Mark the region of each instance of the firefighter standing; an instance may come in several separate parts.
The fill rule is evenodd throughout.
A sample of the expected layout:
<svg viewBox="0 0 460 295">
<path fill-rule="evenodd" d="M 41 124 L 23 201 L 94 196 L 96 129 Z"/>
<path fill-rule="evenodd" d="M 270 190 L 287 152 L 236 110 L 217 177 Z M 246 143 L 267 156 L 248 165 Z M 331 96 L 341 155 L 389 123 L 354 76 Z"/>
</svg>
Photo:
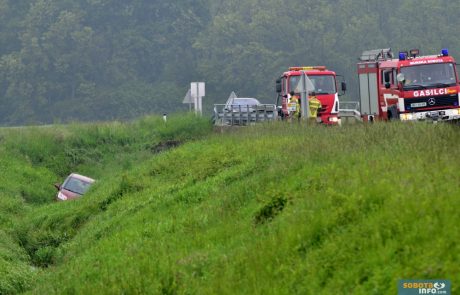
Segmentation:
<svg viewBox="0 0 460 295">
<path fill-rule="evenodd" d="M 307 111 L 308 112 L 307 117 L 312 121 L 316 121 L 317 116 L 318 118 L 318 113 L 322 106 L 321 102 L 315 97 L 317 96 L 313 96 L 308 98 L 309 100 L 309 107 Z M 301 114 L 301 102 L 300 97 L 296 94 L 292 93 L 291 96 L 290 100 L 290 104 L 296 105 L 295 106 L 295 111 L 291 111 L 290 116 L 293 120 L 298 119 L 296 120 L 300 120 Z"/>
<path fill-rule="evenodd" d="M 319 109 L 321 109 L 322 106 L 320 101 L 315 97 L 317 96 L 314 96 L 309 99 L 309 104 L 308 117 L 311 119 L 317 120 L 315 119 L 317 118 Z"/>
<path fill-rule="evenodd" d="M 295 105 L 295 111 L 292 111 L 291 116 L 292 119 L 299 119 L 301 114 L 300 111 L 301 107 L 300 106 L 300 99 L 298 95 L 293 93 L 291 93 L 290 103 Z"/>
</svg>

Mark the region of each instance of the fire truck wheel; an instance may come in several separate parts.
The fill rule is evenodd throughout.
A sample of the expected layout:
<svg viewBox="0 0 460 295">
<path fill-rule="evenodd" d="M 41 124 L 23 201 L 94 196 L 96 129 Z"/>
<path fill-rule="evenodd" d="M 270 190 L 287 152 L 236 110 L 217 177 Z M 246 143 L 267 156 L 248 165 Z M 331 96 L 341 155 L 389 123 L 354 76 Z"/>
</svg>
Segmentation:
<svg viewBox="0 0 460 295">
<path fill-rule="evenodd" d="M 391 105 L 393 106 L 388 107 L 387 116 L 389 121 L 399 120 L 399 113 L 396 105 Z"/>
<path fill-rule="evenodd" d="M 283 121 L 285 120 L 285 115 L 281 110 L 279 111 L 278 112 L 278 116 L 282 122 Z"/>
</svg>

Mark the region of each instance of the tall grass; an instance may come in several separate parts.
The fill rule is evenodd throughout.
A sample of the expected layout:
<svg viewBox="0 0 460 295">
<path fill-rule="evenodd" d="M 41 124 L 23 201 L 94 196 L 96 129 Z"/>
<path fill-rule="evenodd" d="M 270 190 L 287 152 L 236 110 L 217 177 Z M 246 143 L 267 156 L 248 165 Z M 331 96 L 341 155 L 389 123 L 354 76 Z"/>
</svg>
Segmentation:
<svg viewBox="0 0 460 295">
<path fill-rule="evenodd" d="M 148 117 L 129 123 L 114 122 L 94 124 L 17 128 L 0 128 L 0 237 L 0 294 L 10 294 L 28 289 L 35 276 L 35 267 L 45 267 L 52 263 L 57 248 L 63 243 L 71 239 L 89 217 L 99 210 L 92 208 L 82 208 L 76 213 L 75 208 L 55 210 L 54 198 L 55 192 L 53 183 L 60 182 L 71 172 L 78 172 L 98 179 L 121 173 L 156 154 L 155 147 L 163 142 L 172 140 L 179 143 L 194 139 L 198 139 L 210 132 L 211 127 L 206 120 L 187 115 L 171 117 L 167 124 L 160 117 Z"/>
<path fill-rule="evenodd" d="M 209 132 L 209 126 L 182 121 L 175 126 L 161 128 L 152 133 L 136 134 L 127 145 L 116 143 L 119 158 L 127 151 L 133 155 L 128 161 L 137 159 L 136 164 L 122 165 L 108 161 L 111 170 L 98 169 L 99 181 L 85 197 L 73 202 L 37 204 L 14 223 L 12 236 L 19 241 L 31 264 L 43 268 L 28 284 L 30 293 L 43 294 L 133 293 L 164 294 L 395 294 L 398 278 L 444 278 L 452 280 L 453 292 L 458 291 L 456 280 L 460 253 L 459 234 L 456 229 L 460 216 L 456 211 L 460 202 L 457 148 L 460 143 L 457 126 L 416 124 L 378 124 L 337 128 L 279 124 L 254 126 L 232 133 L 217 134 L 202 140 L 190 141 L 174 149 L 145 157 L 133 156 L 166 141 L 188 141 Z M 104 158 L 107 150 L 94 133 L 84 145 L 102 151 Z M 196 124 L 208 131 L 189 132 Z M 97 160 L 90 157 L 80 167 Z M 42 162 L 44 167 L 55 167 Z"/>
</svg>

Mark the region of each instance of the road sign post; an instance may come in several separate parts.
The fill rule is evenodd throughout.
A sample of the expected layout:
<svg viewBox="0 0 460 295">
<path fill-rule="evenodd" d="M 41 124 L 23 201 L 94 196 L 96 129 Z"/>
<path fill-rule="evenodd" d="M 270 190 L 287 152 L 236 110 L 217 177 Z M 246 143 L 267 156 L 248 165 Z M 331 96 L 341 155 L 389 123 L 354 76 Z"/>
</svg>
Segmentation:
<svg viewBox="0 0 460 295">
<path fill-rule="evenodd" d="M 301 81 L 302 81 L 301 86 L 301 98 L 300 96 L 301 101 L 300 106 L 301 104 L 301 117 L 303 121 L 308 123 L 308 119 L 309 101 L 308 97 L 309 89 L 309 83 L 307 83 L 307 81 L 311 83 L 304 70 L 303 72 L 302 70 Z"/>
<path fill-rule="evenodd" d="M 200 115 L 201 117 L 202 113 L 202 97 L 205 96 L 205 83 L 203 82 L 193 82 L 192 81 L 190 91 L 191 89 L 191 97 L 193 100 L 195 107 L 195 113 Z"/>
</svg>

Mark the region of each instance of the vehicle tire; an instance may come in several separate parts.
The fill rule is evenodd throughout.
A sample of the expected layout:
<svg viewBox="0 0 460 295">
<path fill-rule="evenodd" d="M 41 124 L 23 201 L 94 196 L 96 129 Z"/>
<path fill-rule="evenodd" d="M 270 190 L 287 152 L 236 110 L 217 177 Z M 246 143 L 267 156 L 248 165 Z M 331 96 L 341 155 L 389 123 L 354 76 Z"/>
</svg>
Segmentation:
<svg viewBox="0 0 460 295">
<path fill-rule="evenodd" d="M 388 120 L 391 121 L 399 120 L 399 112 L 396 105 L 391 105 L 393 106 L 388 107 L 387 116 L 388 116 Z"/>
<path fill-rule="evenodd" d="M 285 119 L 285 116 L 283 112 L 281 111 L 283 110 L 278 110 L 278 118 L 282 121 L 286 120 Z"/>
<path fill-rule="evenodd" d="M 211 121 L 212 125 L 216 125 L 216 120 L 217 122 L 216 117 L 216 116 L 214 113 L 211 118 Z"/>
</svg>

